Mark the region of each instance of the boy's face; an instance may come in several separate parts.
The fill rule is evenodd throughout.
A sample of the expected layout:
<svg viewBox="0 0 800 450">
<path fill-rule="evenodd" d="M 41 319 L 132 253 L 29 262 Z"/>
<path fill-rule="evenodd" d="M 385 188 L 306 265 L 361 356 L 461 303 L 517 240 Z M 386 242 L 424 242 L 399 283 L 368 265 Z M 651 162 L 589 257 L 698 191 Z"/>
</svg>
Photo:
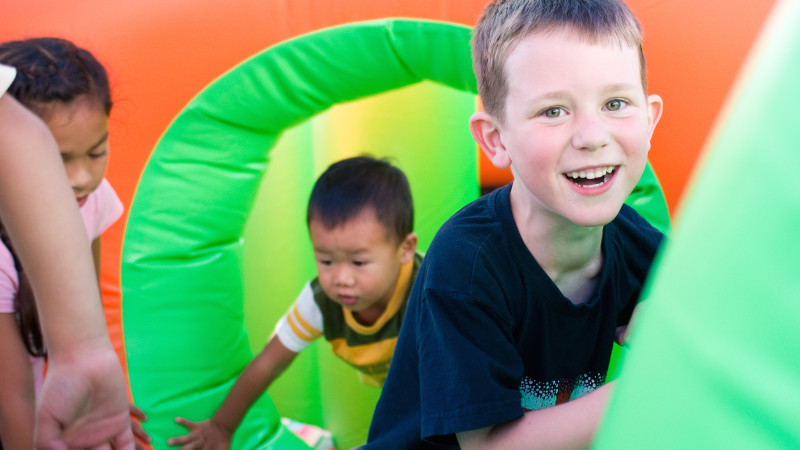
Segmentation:
<svg viewBox="0 0 800 450">
<path fill-rule="evenodd" d="M 368 208 L 336 228 L 328 229 L 319 221 L 312 219 L 309 224 L 310 236 L 314 251 L 319 280 L 324 291 L 332 299 L 357 314 L 382 313 L 391 298 L 394 291 L 401 266 L 411 261 L 416 250 L 417 238 L 413 233 L 409 234 L 403 242 L 398 243 L 382 223 L 378 221 L 373 210 Z"/>
<path fill-rule="evenodd" d="M 509 88 L 504 121 L 500 123 L 484 113 L 476 114 L 471 121 L 473 134 L 496 166 L 503 168 L 511 166 L 515 179 L 516 194 L 537 213 L 563 218 L 582 226 L 604 225 L 612 220 L 640 178 L 645 166 L 652 133 L 661 113 L 661 99 L 657 96 L 645 96 L 641 82 L 638 49 L 615 43 L 586 43 L 565 31 L 533 33 L 520 41 L 506 60 L 505 71 Z"/>
</svg>

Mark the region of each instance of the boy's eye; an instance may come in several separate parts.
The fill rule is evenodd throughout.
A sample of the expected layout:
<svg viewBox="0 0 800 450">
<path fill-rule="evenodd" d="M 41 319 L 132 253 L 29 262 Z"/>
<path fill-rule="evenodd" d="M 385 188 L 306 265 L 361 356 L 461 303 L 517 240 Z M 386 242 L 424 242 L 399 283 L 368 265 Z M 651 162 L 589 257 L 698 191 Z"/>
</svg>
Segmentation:
<svg viewBox="0 0 800 450">
<path fill-rule="evenodd" d="M 353 260 L 355 261 L 352 261 L 353 265 L 360 267 L 365 265 L 368 263 L 365 261 L 357 260 Z"/>
<path fill-rule="evenodd" d="M 617 111 L 621 109 L 625 106 L 626 102 L 620 99 L 613 99 L 606 103 L 606 108 L 611 111 Z"/>
<path fill-rule="evenodd" d="M 328 266 L 332 264 L 333 263 L 329 260 L 318 259 L 317 262 L 319 264 L 324 266 Z"/>
<path fill-rule="evenodd" d="M 551 118 L 556 118 L 560 117 L 563 113 L 563 112 L 562 108 L 558 107 L 552 107 L 554 108 L 549 108 L 545 110 L 544 110 L 542 114 L 546 117 Z"/>
</svg>

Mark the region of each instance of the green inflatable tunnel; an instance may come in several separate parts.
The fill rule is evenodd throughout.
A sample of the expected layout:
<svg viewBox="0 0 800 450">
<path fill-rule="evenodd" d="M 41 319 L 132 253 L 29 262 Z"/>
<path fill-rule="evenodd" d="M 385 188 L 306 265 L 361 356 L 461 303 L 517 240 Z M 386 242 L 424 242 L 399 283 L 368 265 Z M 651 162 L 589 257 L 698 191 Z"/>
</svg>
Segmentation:
<svg viewBox="0 0 800 450">
<path fill-rule="evenodd" d="M 172 421 L 177 415 L 200 421 L 214 413 L 242 369 L 267 340 L 277 319 L 284 313 L 307 280 L 314 276 L 314 265 L 305 223 L 306 198 L 317 175 L 335 160 L 362 153 L 391 157 L 408 174 L 416 207 L 416 229 L 424 252 L 438 227 L 459 208 L 479 195 L 476 150 L 466 122 L 475 109 L 475 82 L 469 54 L 470 28 L 448 23 L 396 19 L 352 24 L 315 32 L 271 47 L 237 66 L 207 87 L 182 111 L 157 144 L 139 182 L 126 228 L 122 259 L 123 323 L 133 401 L 150 416 L 144 424 L 156 448 L 166 448 L 166 439 L 187 432 Z M 280 415 L 332 430 L 339 448 L 349 448 L 363 443 L 379 390 L 358 383 L 355 371 L 331 355 L 326 342 L 317 342 L 305 351 L 249 412 L 234 437 L 233 448 L 308 448 L 280 423 Z M 629 202 L 664 231 L 668 228 L 667 208 L 657 180 L 649 167 Z"/>
</svg>

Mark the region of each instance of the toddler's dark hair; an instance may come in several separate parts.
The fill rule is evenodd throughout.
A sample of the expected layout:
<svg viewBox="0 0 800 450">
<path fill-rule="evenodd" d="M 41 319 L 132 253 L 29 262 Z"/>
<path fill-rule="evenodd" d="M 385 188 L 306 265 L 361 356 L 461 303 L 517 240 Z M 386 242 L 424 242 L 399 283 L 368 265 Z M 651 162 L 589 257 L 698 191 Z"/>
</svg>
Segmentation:
<svg viewBox="0 0 800 450">
<path fill-rule="evenodd" d="M 307 223 L 316 220 L 321 222 L 325 228 L 333 229 L 358 215 L 367 208 L 373 209 L 379 222 L 385 226 L 388 232 L 400 242 L 413 230 L 413 203 L 408 181 L 404 173 L 385 159 L 379 159 L 369 156 L 359 156 L 339 161 L 331 165 L 317 180 L 310 196 L 307 214 Z"/>
</svg>

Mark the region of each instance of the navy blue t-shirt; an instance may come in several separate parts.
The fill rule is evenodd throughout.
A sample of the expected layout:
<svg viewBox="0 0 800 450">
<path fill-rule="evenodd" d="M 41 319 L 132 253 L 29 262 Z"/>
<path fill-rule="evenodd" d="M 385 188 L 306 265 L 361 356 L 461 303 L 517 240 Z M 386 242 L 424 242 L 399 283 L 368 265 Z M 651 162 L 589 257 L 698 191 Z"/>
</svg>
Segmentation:
<svg viewBox="0 0 800 450">
<path fill-rule="evenodd" d="M 510 184 L 467 205 L 443 225 L 432 242 L 413 287 L 389 374 L 375 411 L 366 448 L 425 448 L 436 443 L 457 446 L 454 433 L 498 425 L 521 416 L 525 410 L 539 409 L 568 401 L 600 387 L 605 379 L 617 326 L 627 324 L 663 235 L 628 206 L 623 206 L 618 216 L 604 227 L 602 242 L 603 264 L 592 299 L 578 306 L 564 296 L 528 251 L 515 225 L 510 208 Z"/>
</svg>

